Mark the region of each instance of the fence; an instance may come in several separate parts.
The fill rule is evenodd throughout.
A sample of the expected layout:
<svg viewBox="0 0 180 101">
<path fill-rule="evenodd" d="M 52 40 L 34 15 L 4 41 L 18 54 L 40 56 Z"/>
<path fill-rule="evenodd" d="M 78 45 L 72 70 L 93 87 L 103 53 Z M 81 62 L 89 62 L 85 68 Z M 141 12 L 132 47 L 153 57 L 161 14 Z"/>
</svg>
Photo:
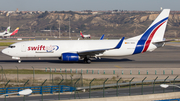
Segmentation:
<svg viewBox="0 0 180 101">
<path fill-rule="evenodd" d="M 67 91 L 70 92 L 74 91 L 74 99 L 76 99 L 76 95 L 77 95 L 79 91 L 75 91 L 78 90 L 88 89 L 89 91 L 89 96 L 87 97 L 91 98 L 91 89 L 99 89 L 104 90 L 101 92 L 103 92 L 101 97 L 104 97 L 108 95 L 108 94 L 105 93 L 106 88 L 111 88 L 115 89 L 116 93 L 113 95 L 118 96 L 119 96 L 119 92 L 120 86 L 122 87 L 126 87 L 128 92 L 126 93 L 129 95 L 131 95 L 131 87 L 133 87 L 136 85 L 140 86 L 141 91 L 140 89 L 142 96 L 144 93 L 144 89 L 143 91 L 144 86 L 142 85 L 148 84 L 148 85 L 152 84 L 152 89 L 153 87 L 152 93 L 154 93 L 154 90 L 155 84 L 166 83 L 172 83 L 174 84 L 180 81 L 176 78 L 178 77 L 177 75 L 174 79 L 170 80 L 168 76 L 162 80 L 158 80 L 157 81 L 158 77 L 154 78 L 154 80 L 146 80 L 146 77 L 144 76 L 144 78 L 140 81 L 135 81 L 134 83 L 134 77 L 130 78 L 130 80 L 119 83 L 119 81 L 123 78 L 119 78 L 119 76 L 117 81 L 115 78 L 115 82 L 117 83 L 108 84 L 107 82 L 111 80 L 107 78 L 101 80 L 101 85 L 91 86 L 91 84 L 95 83 L 96 79 L 93 79 L 89 81 L 85 80 L 89 86 L 85 87 L 82 86 L 84 86 L 83 83 L 82 74 L 101 74 L 103 75 L 109 73 L 107 74 L 112 74 L 117 75 L 115 74 L 128 75 L 134 75 L 132 74 L 140 75 L 156 75 L 159 73 L 162 75 L 162 74 L 166 76 L 167 74 L 172 75 L 174 75 L 174 72 L 172 70 L 168 70 L 168 72 L 164 70 L 161 70 L 161 72 L 162 73 L 156 71 L 150 72 L 147 70 L 143 72 L 139 71 L 141 70 L 136 70 L 136 72 L 135 72 L 131 70 L 127 71 L 123 70 L 119 71 L 111 70 L 105 71 L 107 70 L 86 70 L 78 69 L 80 70 L 74 69 L 59 69 L 45 68 L 45 71 L 49 79 L 48 82 L 47 79 L 41 84 L 41 86 L 25 87 L 25 86 L 29 80 L 25 83 L 24 82 L 24 87 L 9 87 L 7 86 L 10 81 L 7 82 L 7 80 L 4 70 L 3 72 L 3 68 L 1 68 L 2 82 L 3 80 L 3 75 L 6 79 L 6 80 L 5 88 L 0 88 L 0 94 L 16 92 L 18 92 L 23 89 L 25 88 L 29 88 L 32 89 L 34 94 L 42 94 L 42 100 L 43 98 L 43 93 L 49 93 L 51 94 L 55 92 L 63 92 Z M 54 79 L 53 78 L 55 73 L 60 73 L 57 75 L 61 77 L 61 78 L 57 80 L 59 82 L 58 85 L 54 86 L 58 82 L 55 83 Z M 33 67 L 33 84 L 37 83 L 34 78 L 35 78 L 35 73 L 36 73 Z M 19 78 L 19 73 L 20 71 L 17 66 L 17 81 L 15 82 L 20 82 L 18 78 Z M 43 86 L 46 82 L 46 81 L 51 84 L 52 86 Z M 60 84 L 64 83 L 65 81 L 67 85 L 71 85 L 69 86 L 65 86 Z M 68 81 L 68 76 L 70 76 Z M 1 85 L 3 85 L 4 86 L 3 82 Z M 164 92 L 165 92 L 164 88 L 163 91 Z M 77 84 L 80 83 L 79 85 Z M 173 90 L 174 92 L 174 87 Z"/>
<path fill-rule="evenodd" d="M 98 93 L 103 95 L 100 97 L 106 97 L 110 94 L 104 93 L 107 91 L 105 91 L 106 89 L 104 88 L 116 88 L 116 90 L 113 90 L 117 93 L 114 93 L 114 96 L 119 96 L 120 94 L 119 95 L 120 86 L 126 88 L 125 91 L 121 91 L 123 92 L 127 92 L 124 94 L 128 94 L 130 97 L 132 94 L 133 89 L 134 91 L 134 87 L 132 90 L 131 87 L 139 86 L 139 88 L 137 88 L 141 90 L 136 90 L 135 93 L 136 95 L 138 92 L 136 91 L 139 91 L 139 96 L 144 94 L 144 86 L 142 85 L 148 85 L 149 88 L 152 83 L 152 85 L 150 91 L 151 93 L 149 94 L 153 94 L 155 93 L 154 91 L 158 92 L 160 94 L 159 89 L 153 89 L 155 88 L 155 84 L 160 84 L 165 83 L 163 84 L 173 83 L 174 86 L 175 84 L 175 83 L 179 82 L 180 79 L 177 79 L 178 76 L 177 76 L 173 79 L 168 79 L 169 76 L 165 77 L 167 78 L 161 80 L 157 80 L 158 77 L 154 78 L 154 80 L 146 80 L 146 76 L 142 81 L 137 81 L 133 82 L 134 76 L 130 81 L 123 83 L 119 83 L 119 81 L 123 78 L 119 78 L 119 79 L 116 84 L 106 84 L 106 81 L 108 81 L 108 78 L 103 81 L 102 84 L 103 85 L 92 86 L 91 88 L 91 83 L 93 83 L 94 79 L 93 79 L 89 82 L 89 86 L 87 87 L 76 87 L 76 83 L 79 82 L 80 78 L 74 82 L 73 87 L 66 86 L 62 85 L 50 86 L 43 86 L 47 79 L 43 82 L 41 86 L 29 87 L 10 87 L 6 88 L 6 87 L 9 82 L 9 81 L 6 83 L 5 88 L 0 88 L 2 91 L 0 93 L 3 94 L 5 94 L 2 92 L 9 93 L 17 92 L 25 88 L 29 88 L 33 90 L 33 93 L 37 94 L 38 93 L 42 95 L 42 100 L 43 98 L 43 93 L 48 93 L 53 94 L 53 92 L 59 92 L 59 100 L 60 98 L 60 92 L 62 92 L 66 91 L 70 92 L 74 91 L 74 99 L 76 99 L 76 97 L 77 93 L 79 97 L 79 93 L 78 92 L 84 89 L 88 89 L 89 91 L 89 96 L 86 98 L 92 98 L 91 94 L 91 89 L 101 89 L 103 90 L 103 94 L 101 90 L 101 93 Z M 160 92 L 163 93 L 166 91 L 164 89 L 161 90 L 164 92 Z M 60 83 L 59 84 L 64 80 L 62 79 Z M 84 94 L 83 97 L 84 99 Z M 6 95 L 5 98 L 6 100 Z M 161 87 L 157 87 L 159 88 Z M 63 96 L 62 94 L 61 96 Z M 174 89 L 173 90 L 174 92 Z"/>
<path fill-rule="evenodd" d="M 0 78 L 1 84 L 0 86 L 3 87 L 1 86 L 9 80 L 11 80 L 10 84 L 11 83 L 13 85 L 23 85 L 25 80 L 29 79 L 30 81 L 31 82 L 27 84 L 28 86 L 37 85 L 41 84 L 41 83 L 44 79 L 48 78 L 47 83 L 46 81 L 46 85 L 56 85 L 58 84 L 60 80 L 64 79 L 64 83 L 63 81 L 62 85 L 73 86 L 72 84 L 78 79 L 80 78 L 80 82 L 78 82 L 77 86 L 83 86 L 83 79 L 82 74 L 78 73 L 79 74 L 74 74 L 68 75 L 68 73 L 57 73 L 53 72 L 51 68 L 50 67 L 48 72 L 46 72 L 42 70 L 35 70 L 33 66 L 32 69 L 33 70 L 27 69 L 19 69 L 16 65 L 16 69 L 12 70 L 14 69 L 9 70 L 5 69 L 5 71 L 1 65 L 0 64 L 1 69 L 0 70 L 0 75 L 1 73 Z M 44 75 L 40 77 L 38 73 L 41 72 L 40 75 Z M 24 75 L 26 75 L 27 76 L 25 78 Z M 29 72 L 26 74 L 25 73 L 25 72 Z M 45 78 L 43 77 L 48 76 Z M 5 75 L 8 74 L 10 75 Z"/>
<path fill-rule="evenodd" d="M 61 93 L 66 92 L 71 92 L 75 90 L 75 88 L 73 87 L 62 85 L 60 85 L 60 89 L 59 90 L 59 85 L 55 85 L 57 86 L 39 86 L 25 87 L 12 87 L 4 88 L 0 88 L 0 94 L 5 94 L 5 92 L 8 93 L 18 92 L 24 89 L 30 89 L 34 92 L 31 93 L 37 94 L 48 93 L 53 94 L 53 92 L 59 92 L 60 90 Z"/>
<path fill-rule="evenodd" d="M 84 74 L 110 74 L 117 75 L 115 74 L 128 75 L 159 75 L 157 74 L 164 75 L 173 75 L 175 74 L 173 70 L 158 70 L 160 71 L 156 70 L 95 70 L 89 69 L 91 70 L 87 69 L 86 70 L 84 69 L 73 69 L 75 70 L 71 69 L 60 69 L 62 68 L 58 69 L 54 68 L 54 69 L 51 68 L 47 69 L 49 68 L 45 68 L 45 72 L 55 72 L 64 73 L 68 73 L 79 74 L 77 73 Z"/>
</svg>

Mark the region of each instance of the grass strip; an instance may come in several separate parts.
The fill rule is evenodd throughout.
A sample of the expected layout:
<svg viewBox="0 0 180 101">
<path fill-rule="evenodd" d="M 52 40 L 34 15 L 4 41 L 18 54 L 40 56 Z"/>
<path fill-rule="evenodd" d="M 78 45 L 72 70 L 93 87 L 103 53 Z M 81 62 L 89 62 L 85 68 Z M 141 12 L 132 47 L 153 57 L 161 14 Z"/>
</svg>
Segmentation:
<svg viewBox="0 0 180 101">
<path fill-rule="evenodd" d="M 18 72 L 18 74 L 33 74 L 33 70 L 25 69 L 19 69 Z M 17 74 L 17 69 L 5 69 L 2 71 L 6 74 Z M 50 74 L 49 70 L 48 72 L 45 72 L 45 70 L 35 70 L 35 74 Z M 53 72 L 53 74 L 62 74 L 59 72 L 60 73 L 56 72 Z"/>
<path fill-rule="evenodd" d="M 0 46 L 8 46 L 16 42 L 0 42 Z"/>
</svg>

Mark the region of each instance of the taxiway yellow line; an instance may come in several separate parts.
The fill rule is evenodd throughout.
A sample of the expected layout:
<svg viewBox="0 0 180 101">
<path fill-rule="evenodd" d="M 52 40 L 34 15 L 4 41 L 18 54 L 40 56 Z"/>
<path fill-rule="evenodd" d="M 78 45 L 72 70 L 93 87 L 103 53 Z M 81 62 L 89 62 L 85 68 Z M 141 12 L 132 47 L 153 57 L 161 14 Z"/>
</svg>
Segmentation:
<svg viewBox="0 0 180 101">
<path fill-rule="evenodd" d="M 115 65 L 115 67 L 119 68 L 123 68 L 122 67 Z"/>
</svg>

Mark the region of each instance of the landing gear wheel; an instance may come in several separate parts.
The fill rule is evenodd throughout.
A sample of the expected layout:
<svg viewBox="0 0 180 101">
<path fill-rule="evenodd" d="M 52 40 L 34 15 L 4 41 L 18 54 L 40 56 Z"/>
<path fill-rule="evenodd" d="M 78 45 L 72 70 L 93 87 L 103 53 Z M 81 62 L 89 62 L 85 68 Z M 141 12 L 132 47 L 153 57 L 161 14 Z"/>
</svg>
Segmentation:
<svg viewBox="0 0 180 101">
<path fill-rule="evenodd" d="M 18 63 L 21 63 L 21 60 L 18 60 Z"/>
<path fill-rule="evenodd" d="M 89 63 L 90 65 L 91 61 L 91 60 L 87 58 L 84 58 L 84 63 Z"/>
<path fill-rule="evenodd" d="M 89 59 L 85 62 L 90 64 L 91 62 L 91 60 Z"/>
</svg>

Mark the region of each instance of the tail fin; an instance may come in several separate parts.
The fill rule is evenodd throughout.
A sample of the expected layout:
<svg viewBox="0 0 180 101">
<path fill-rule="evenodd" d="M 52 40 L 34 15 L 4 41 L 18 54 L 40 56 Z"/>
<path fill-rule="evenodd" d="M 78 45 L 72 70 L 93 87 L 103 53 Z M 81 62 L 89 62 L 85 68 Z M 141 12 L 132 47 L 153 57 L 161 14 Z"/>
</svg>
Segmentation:
<svg viewBox="0 0 180 101">
<path fill-rule="evenodd" d="M 143 34 L 135 37 L 129 38 L 131 40 L 153 40 L 162 41 L 163 39 L 166 27 L 169 15 L 170 9 L 164 9 L 154 21 Z"/>
<path fill-rule="evenodd" d="M 169 15 L 170 9 L 164 9 L 154 21 L 145 32 L 141 35 L 131 38 L 129 39 L 139 40 L 137 44 L 136 48 L 133 54 L 144 52 L 147 50 L 151 42 L 152 40 L 152 42 L 155 41 L 163 41 L 163 39 L 167 23 Z"/>
<path fill-rule="evenodd" d="M 84 37 L 81 31 L 80 30 L 80 35 L 83 39 Z"/>
<path fill-rule="evenodd" d="M 6 27 L 8 28 L 2 33 L 10 33 L 10 26 Z"/>
<path fill-rule="evenodd" d="M 142 40 L 155 40 L 162 41 L 164 37 L 165 30 L 166 28 L 169 15 L 170 9 L 164 9 L 154 21 L 145 32 L 141 39 Z"/>
<path fill-rule="evenodd" d="M 18 26 L 12 33 L 10 36 L 14 35 L 18 32 L 19 28 Z"/>
<path fill-rule="evenodd" d="M 101 40 L 103 40 L 104 36 L 104 34 L 103 34 L 100 39 Z"/>
</svg>

